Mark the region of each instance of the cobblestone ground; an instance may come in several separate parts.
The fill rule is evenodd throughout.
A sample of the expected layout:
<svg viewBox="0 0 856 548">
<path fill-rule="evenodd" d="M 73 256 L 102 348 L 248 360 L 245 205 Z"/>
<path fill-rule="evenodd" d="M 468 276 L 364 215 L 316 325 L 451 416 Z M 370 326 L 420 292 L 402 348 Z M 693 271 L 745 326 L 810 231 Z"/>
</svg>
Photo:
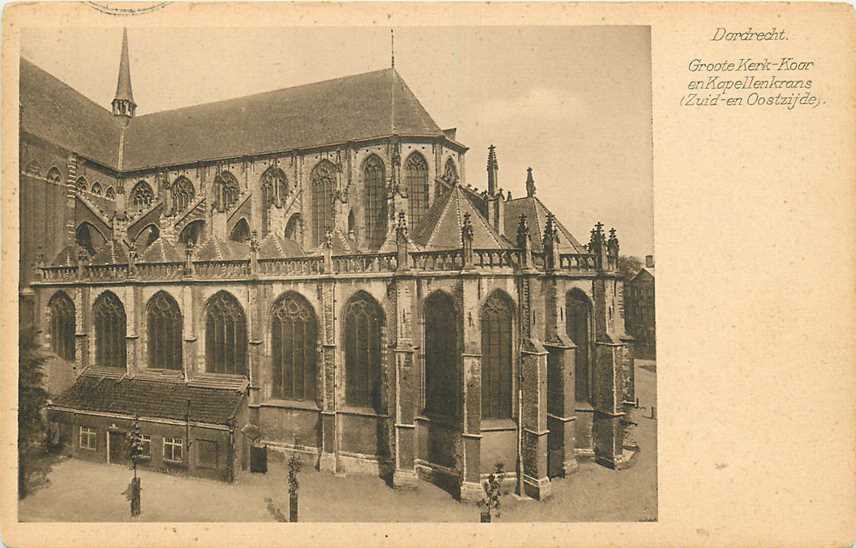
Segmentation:
<svg viewBox="0 0 856 548">
<path fill-rule="evenodd" d="M 553 480 L 553 497 L 543 502 L 504 497 L 500 522 L 575 521 L 649 521 L 657 518 L 656 420 L 649 419 L 651 406 L 656 404 L 656 383 L 653 362 L 637 362 L 637 391 L 641 407 L 633 412 L 632 420 L 638 423 L 632 434 L 642 449 L 631 469 L 615 471 L 590 463 L 582 463 L 577 473 L 568 478 Z M 379 522 L 478 522 L 478 506 L 456 502 L 446 492 L 422 481 L 416 491 L 391 490 L 381 478 L 362 476 L 337 477 L 305 468 L 300 477 L 300 521 Z M 243 474 L 232 484 L 144 471 L 140 475 L 142 479 L 142 515 L 132 520 L 180 522 L 185 521 L 211 522 L 274 521 L 270 505 L 288 514 L 288 499 L 285 465 L 272 462 L 267 475 Z M 73 459 L 66 459 L 54 465 L 47 484 L 19 503 L 20 521 L 70 521 L 74 522 L 131 521 L 128 503 L 123 494 L 132 473 L 124 466 L 89 463 Z"/>
</svg>

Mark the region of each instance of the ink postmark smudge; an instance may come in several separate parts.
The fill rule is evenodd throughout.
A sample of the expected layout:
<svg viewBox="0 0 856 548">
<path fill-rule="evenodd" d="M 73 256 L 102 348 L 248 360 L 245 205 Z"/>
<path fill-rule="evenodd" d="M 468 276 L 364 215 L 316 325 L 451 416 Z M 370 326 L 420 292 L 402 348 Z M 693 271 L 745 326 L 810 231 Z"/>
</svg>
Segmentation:
<svg viewBox="0 0 856 548">
<path fill-rule="evenodd" d="M 135 15 L 140 15 L 152 12 L 161 8 L 171 3 L 167 1 L 156 2 L 136 3 L 135 7 L 127 7 L 126 3 L 102 2 L 97 2 L 91 1 L 86 4 L 98 11 L 110 15 L 124 16 Z"/>
</svg>

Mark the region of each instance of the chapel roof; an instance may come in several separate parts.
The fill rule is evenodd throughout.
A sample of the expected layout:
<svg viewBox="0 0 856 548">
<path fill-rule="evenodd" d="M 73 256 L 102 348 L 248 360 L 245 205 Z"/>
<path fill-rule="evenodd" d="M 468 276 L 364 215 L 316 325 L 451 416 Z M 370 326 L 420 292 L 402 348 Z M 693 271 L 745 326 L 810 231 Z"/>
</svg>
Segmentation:
<svg viewBox="0 0 856 548">
<path fill-rule="evenodd" d="M 158 238 L 147 247 L 143 252 L 138 261 L 142 263 L 164 263 L 179 262 L 183 260 L 183 255 L 177 246 L 169 242 L 163 238 Z"/>
<path fill-rule="evenodd" d="M 269 233 L 266 237 L 261 240 L 258 253 L 258 258 L 273 258 L 296 257 L 304 256 L 305 254 L 299 243 L 294 240 L 284 238 L 273 233 Z"/>
<path fill-rule="evenodd" d="M 509 200 L 505 203 L 504 214 L 505 236 L 515 242 L 520 216 L 525 214 L 530 231 L 532 250 L 536 252 L 543 252 L 543 244 L 542 240 L 547 217 L 551 213 L 537 197 L 531 196 Z M 554 222 L 559 232 L 559 253 L 574 253 L 578 254 L 587 253 L 586 249 L 554 215 Z"/>
<path fill-rule="evenodd" d="M 123 242 L 115 240 L 108 240 L 99 248 L 91 259 L 89 264 L 98 265 L 128 264 L 128 246 Z"/>
<path fill-rule="evenodd" d="M 496 232 L 487 220 L 477 210 L 459 185 L 453 185 L 449 191 L 435 201 L 422 220 L 414 233 L 414 241 L 425 250 L 458 249 L 462 246 L 461 233 L 465 215 L 469 214 L 473 229 L 473 248 L 480 249 L 503 249 L 512 247 L 507 240 Z"/>
<path fill-rule="evenodd" d="M 249 247 L 244 243 L 221 239 L 214 237 L 210 237 L 202 243 L 198 245 L 193 255 L 195 260 L 202 261 L 217 261 L 244 260 L 249 258 Z"/>
</svg>

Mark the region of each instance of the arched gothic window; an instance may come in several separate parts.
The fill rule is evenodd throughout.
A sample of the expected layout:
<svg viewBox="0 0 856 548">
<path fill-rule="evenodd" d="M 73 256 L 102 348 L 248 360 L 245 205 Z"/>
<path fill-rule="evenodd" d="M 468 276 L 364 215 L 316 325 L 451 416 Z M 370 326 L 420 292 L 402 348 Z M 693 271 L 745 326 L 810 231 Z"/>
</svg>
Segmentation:
<svg viewBox="0 0 856 548">
<path fill-rule="evenodd" d="M 63 292 L 59 292 L 51 298 L 49 304 L 51 319 L 50 333 L 51 335 L 51 350 L 60 357 L 68 361 L 73 361 L 75 358 L 75 332 L 76 328 L 75 309 L 73 301 Z"/>
<path fill-rule="evenodd" d="M 123 305 L 116 295 L 109 291 L 101 294 L 96 300 L 93 309 L 95 328 L 96 365 L 125 368 L 126 364 L 126 316 Z"/>
<path fill-rule="evenodd" d="M 576 346 L 575 367 L 575 393 L 577 402 L 592 402 L 592 382 L 590 366 L 590 302 L 586 296 L 578 290 L 568 292 L 566 299 L 566 332 Z"/>
<path fill-rule="evenodd" d="M 456 308 L 452 299 L 449 295 L 438 291 L 427 298 L 425 304 L 425 392 L 426 414 L 454 417 L 458 414 L 459 379 L 458 368 L 458 325 Z"/>
<path fill-rule="evenodd" d="M 61 183 L 62 176 L 60 171 L 55 167 L 53 167 L 48 171 L 47 178 L 50 183 L 57 184 Z"/>
<path fill-rule="evenodd" d="M 481 326 L 482 364 L 481 390 L 482 396 L 482 418 L 489 419 L 512 418 L 512 319 L 513 309 L 508 299 L 500 293 L 493 293 L 482 307 Z"/>
<path fill-rule="evenodd" d="M 113 188 L 114 187 L 108 187 L 105 193 L 105 197 L 112 200 L 115 199 L 115 192 Z"/>
<path fill-rule="evenodd" d="M 186 177 L 180 177 L 172 184 L 173 213 L 180 213 L 186 210 L 194 200 L 195 194 L 195 190 L 193 184 Z"/>
<path fill-rule="evenodd" d="M 147 182 L 140 180 L 134 187 L 131 193 L 131 203 L 134 210 L 138 211 L 149 208 L 154 200 L 154 195 L 151 187 Z"/>
<path fill-rule="evenodd" d="M 415 228 L 419 225 L 422 218 L 428 207 L 428 166 L 426 161 L 421 154 L 414 152 L 408 158 L 405 165 L 405 177 L 407 185 L 409 216 L 408 221 L 411 227 Z"/>
<path fill-rule="evenodd" d="M 94 230 L 89 223 L 83 223 L 80 224 L 76 230 L 76 241 L 79 246 L 86 250 L 86 251 L 90 256 L 94 256 L 96 246 L 94 241 L 93 243 L 93 232 Z M 99 244 L 101 243 L 99 237 Z"/>
<path fill-rule="evenodd" d="M 146 308 L 147 322 L 148 367 L 162 369 L 181 370 L 183 361 L 182 356 L 182 347 L 183 327 L 182 316 L 176 301 L 165 292 L 159 291 L 149 301 Z"/>
<path fill-rule="evenodd" d="M 263 203 L 266 208 L 275 205 L 278 207 L 282 207 L 284 201 L 288 194 L 288 180 L 284 172 L 280 168 L 272 167 L 265 171 L 262 177 Z"/>
<path fill-rule="evenodd" d="M 334 165 L 326 160 L 319 163 L 312 171 L 310 178 L 312 189 L 313 235 L 316 246 L 324 242 L 327 230 L 332 230 L 334 225 L 333 201 L 336 183 L 336 170 Z"/>
<path fill-rule="evenodd" d="M 386 220 L 387 222 L 385 171 L 383 162 L 377 155 L 372 155 L 365 161 L 363 170 L 364 180 L 364 207 L 366 240 L 370 246 L 381 246 L 386 235 Z"/>
<path fill-rule="evenodd" d="M 251 233 L 249 225 L 245 218 L 241 218 L 236 224 L 233 228 L 230 234 L 230 239 L 237 242 L 244 242 L 250 239 Z"/>
<path fill-rule="evenodd" d="M 245 314 L 240 304 L 233 296 L 221 290 L 209 299 L 206 311 L 206 372 L 214 373 L 246 375 L 247 369 L 247 331 Z"/>
<path fill-rule="evenodd" d="M 285 238 L 297 241 L 301 243 L 302 217 L 299 213 L 294 213 L 291 217 L 288 222 L 285 229 Z"/>
<path fill-rule="evenodd" d="M 444 171 L 444 179 L 450 183 L 458 181 L 458 174 L 456 166 L 454 161 L 451 157 L 446 160 Z"/>
<path fill-rule="evenodd" d="M 102 188 L 99 182 L 98 183 L 97 181 L 92 184 L 91 191 L 92 194 L 101 196 L 102 192 Z"/>
<path fill-rule="evenodd" d="M 345 324 L 345 352 L 346 402 L 352 405 L 369 406 L 380 412 L 381 400 L 381 339 L 383 324 L 383 312 L 378 304 L 367 294 L 361 292 L 350 299 L 346 307 L 344 316 Z"/>
<path fill-rule="evenodd" d="M 229 210 L 238 200 L 240 196 L 240 188 L 238 183 L 234 176 L 229 171 L 225 171 L 218 174 L 214 181 L 215 197 L 215 204 L 218 210 L 222 212 Z"/>
<path fill-rule="evenodd" d="M 41 166 L 38 161 L 34 160 L 28 164 L 26 169 L 26 173 L 37 176 L 41 174 Z"/>
<path fill-rule="evenodd" d="M 272 308 L 272 374 L 273 379 L 272 394 L 274 398 L 300 400 L 314 400 L 316 389 L 316 352 L 317 322 L 311 307 L 302 296 L 295 293 L 288 293 L 277 301 Z"/>
<path fill-rule="evenodd" d="M 82 176 L 77 179 L 76 184 L 77 188 L 81 191 L 87 191 L 88 187 L 87 181 L 86 181 L 85 177 Z"/>
<path fill-rule="evenodd" d="M 205 220 L 198 219 L 187 224 L 181 232 L 179 236 L 179 241 L 186 246 L 189 244 L 196 245 L 200 242 L 205 224 Z"/>
</svg>

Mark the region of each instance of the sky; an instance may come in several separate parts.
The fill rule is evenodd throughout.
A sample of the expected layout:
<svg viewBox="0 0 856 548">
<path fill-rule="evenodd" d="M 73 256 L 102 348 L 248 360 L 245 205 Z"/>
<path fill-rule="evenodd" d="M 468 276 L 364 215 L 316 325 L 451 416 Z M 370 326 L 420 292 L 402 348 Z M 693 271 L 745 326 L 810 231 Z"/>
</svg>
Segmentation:
<svg viewBox="0 0 856 548">
<path fill-rule="evenodd" d="M 650 33 L 648 27 L 497 27 L 403 27 L 395 29 L 395 61 L 398 72 L 441 128 L 457 128 L 457 140 L 470 148 L 466 157 L 467 182 L 481 189 L 486 187 L 487 146 L 495 144 L 500 168 L 499 186 L 522 197 L 527 166 L 533 168 L 538 196 L 583 244 L 588 241 L 589 230 L 598 221 L 617 229 L 622 254 L 641 256 L 653 253 L 652 128 Z M 391 60 L 390 29 L 382 27 L 202 28 L 128 29 L 133 90 L 138 115 L 261 92 L 389 67 Z M 107 109 L 115 91 L 121 44 L 121 29 L 65 29 L 23 31 L 21 54 Z"/>
</svg>

